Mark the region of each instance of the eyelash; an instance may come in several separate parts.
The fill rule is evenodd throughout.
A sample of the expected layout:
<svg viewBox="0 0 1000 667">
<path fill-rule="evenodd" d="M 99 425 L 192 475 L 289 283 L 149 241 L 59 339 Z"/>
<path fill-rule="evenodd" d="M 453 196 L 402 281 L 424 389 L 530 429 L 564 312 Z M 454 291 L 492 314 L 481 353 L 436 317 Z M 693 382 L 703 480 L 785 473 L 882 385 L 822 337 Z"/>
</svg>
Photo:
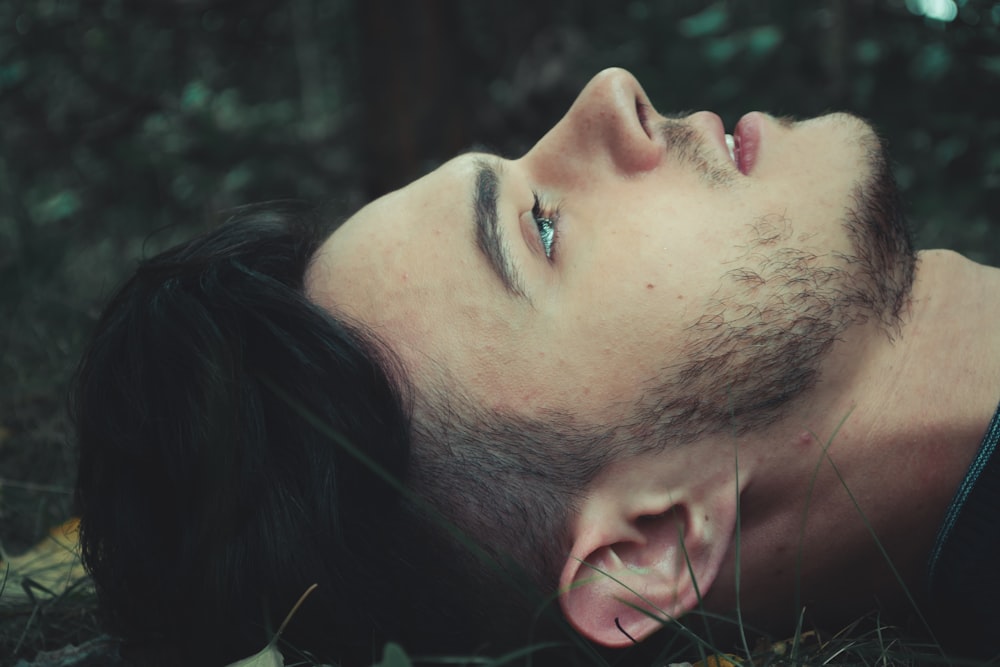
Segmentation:
<svg viewBox="0 0 1000 667">
<path fill-rule="evenodd" d="M 558 221 L 560 212 L 558 206 L 554 208 L 544 204 L 537 193 L 533 193 L 534 199 L 532 210 L 532 215 L 537 227 L 544 253 L 549 260 L 553 260 L 558 243 Z"/>
</svg>

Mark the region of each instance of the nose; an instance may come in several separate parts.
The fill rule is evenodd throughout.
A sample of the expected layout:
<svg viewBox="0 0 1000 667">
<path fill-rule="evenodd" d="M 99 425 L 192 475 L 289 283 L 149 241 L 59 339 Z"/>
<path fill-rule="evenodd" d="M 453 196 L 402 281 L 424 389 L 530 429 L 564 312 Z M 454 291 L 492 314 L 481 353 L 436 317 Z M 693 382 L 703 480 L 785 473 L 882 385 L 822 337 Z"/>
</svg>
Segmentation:
<svg viewBox="0 0 1000 667">
<path fill-rule="evenodd" d="M 623 69 L 614 68 L 601 71 L 583 89 L 567 113 L 524 157 L 545 174 L 567 177 L 578 176 L 597 164 L 605 164 L 626 175 L 652 170 L 663 157 L 663 148 L 655 141 L 646 121 L 654 112 L 642 88 L 633 75 Z"/>
</svg>

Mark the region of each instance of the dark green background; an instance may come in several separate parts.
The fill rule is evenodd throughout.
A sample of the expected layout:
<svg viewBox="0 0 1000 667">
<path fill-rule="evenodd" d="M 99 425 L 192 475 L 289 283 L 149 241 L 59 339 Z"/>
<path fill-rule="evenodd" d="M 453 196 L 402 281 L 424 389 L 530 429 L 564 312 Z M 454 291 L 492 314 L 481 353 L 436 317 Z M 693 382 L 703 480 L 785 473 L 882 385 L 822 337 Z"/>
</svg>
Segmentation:
<svg viewBox="0 0 1000 667">
<path fill-rule="evenodd" d="M 103 297 L 140 255 L 152 253 L 213 223 L 218 211 L 237 204 L 273 198 L 301 198 L 326 204 L 338 216 L 430 169 L 457 151 L 478 143 L 512 155 L 529 145 L 559 118 L 588 77 L 609 64 L 632 69 L 660 110 L 713 109 L 730 127 L 749 109 L 804 116 L 842 108 L 872 119 L 893 148 L 898 174 L 921 247 L 953 247 L 981 261 L 1000 263 L 1000 114 L 1000 1 L 793 0 L 610 2 L 606 0 L 481 2 L 322 0 L 7 0 L 0 5 L 0 480 L 0 544 L 17 551 L 68 514 L 74 455 L 62 411 L 66 380 Z M 952 21 L 932 20 L 920 12 L 931 5 L 958 10 Z"/>
</svg>

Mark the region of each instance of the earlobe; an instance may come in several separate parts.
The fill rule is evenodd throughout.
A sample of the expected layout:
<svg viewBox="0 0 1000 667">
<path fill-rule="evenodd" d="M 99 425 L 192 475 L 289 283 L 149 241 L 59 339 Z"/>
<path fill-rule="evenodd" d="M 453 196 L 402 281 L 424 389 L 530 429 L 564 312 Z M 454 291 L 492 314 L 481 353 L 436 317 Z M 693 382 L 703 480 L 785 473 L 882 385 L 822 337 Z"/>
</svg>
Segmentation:
<svg viewBox="0 0 1000 667">
<path fill-rule="evenodd" d="M 565 616 L 580 633 L 595 642 L 610 647 L 623 647 L 646 638 L 665 624 L 696 608 L 716 576 L 727 549 L 731 531 L 720 529 L 700 503 L 674 502 L 656 515 L 640 515 L 632 518 L 601 511 L 603 526 L 587 525 L 581 527 L 561 576 L 561 605 Z"/>
</svg>

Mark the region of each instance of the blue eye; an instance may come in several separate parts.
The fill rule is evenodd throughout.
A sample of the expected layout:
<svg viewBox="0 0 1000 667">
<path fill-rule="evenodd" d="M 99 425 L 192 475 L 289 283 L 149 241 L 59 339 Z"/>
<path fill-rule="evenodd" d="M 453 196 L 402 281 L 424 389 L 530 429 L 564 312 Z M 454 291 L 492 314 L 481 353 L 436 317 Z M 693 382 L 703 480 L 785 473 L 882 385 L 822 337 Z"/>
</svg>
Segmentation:
<svg viewBox="0 0 1000 667">
<path fill-rule="evenodd" d="M 557 236 L 556 223 L 558 219 L 558 210 L 551 210 L 547 207 L 543 206 L 538 195 L 535 193 L 532 211 L 532 215 L 538 229 L 539 237 L 544 251 L 547 258 L 551 260 L 557 245 Z"/>
</svg>

